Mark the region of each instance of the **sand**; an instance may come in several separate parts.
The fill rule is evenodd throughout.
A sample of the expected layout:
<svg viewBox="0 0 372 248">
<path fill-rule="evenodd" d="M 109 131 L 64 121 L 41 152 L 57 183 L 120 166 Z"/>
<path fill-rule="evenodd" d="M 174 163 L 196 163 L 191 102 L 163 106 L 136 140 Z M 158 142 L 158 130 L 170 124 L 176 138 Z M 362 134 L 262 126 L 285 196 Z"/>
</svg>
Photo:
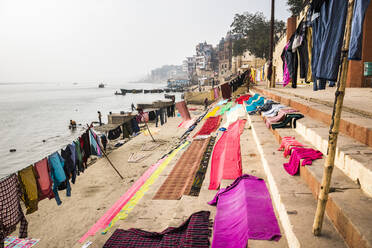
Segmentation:
<svg viewBox="0 0 372 248">
<path fill-rule="evenodd" d="M 154 136 L 155 139 L 161 141 L 159 146 L 153 151 L 141 151 L 142 144 L 152 142 L 151 137 L 142 134 L 135 137 L 119 148 L 113 151 L 109 154 L 109 158 L 123 176 L 125 180 L 121 180 L 109 163 L 106 158 L 100 158 L 93 164 L 82 174 L 78 176 L 76 182 L 72 187 L 71 197 L 66 197 L 65 191 L 60 191 L 59 194 L 63 203 L 58 207 L 54 199 L 50 200 L 46 199 L 39 202 L 39 210 L 33 214 L 25 216 L 29 223 L 29 237 L 41 239 L 37 247 L 82 247 L 78 241 L 90 228 L 126 191 L 147 169 L 150 166 L 158 161 L 164 154 L 169 152 L 178 142 L 178 138 L 185 132 L 185 129 L 177 128 L 178 124 L 183 120 L 179 117 L 168 118 L 168 122 L 164 125 L 159 127 L 159 131 Z M 137 163 L 128 163 L 128 159 L 131 153 L 139 153 L 144 154 L 147 156 Z M 101 236 L 101 243 L 109 238 L 109 234 L 105 235 L 98 233 L 94 236 Z M 154 127 L 150 124 L 150 128 Z M 89 247 L 96 247 L 92 245 Z"/>
</svg>

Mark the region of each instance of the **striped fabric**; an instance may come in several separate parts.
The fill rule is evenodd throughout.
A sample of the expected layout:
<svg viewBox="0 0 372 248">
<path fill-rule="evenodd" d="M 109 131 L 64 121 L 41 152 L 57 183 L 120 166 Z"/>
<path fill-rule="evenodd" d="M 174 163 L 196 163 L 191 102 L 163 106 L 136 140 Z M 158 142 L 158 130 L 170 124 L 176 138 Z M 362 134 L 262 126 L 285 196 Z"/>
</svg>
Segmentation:
<svg viewBox="0 0 372 248">
<path fill-rule="evenodd" d="M 102 247 L 106 248 L 133 247 L 151 248 L 160 247 L 164 248 L 171 247 L 200 248 L 209 247 L 209 236 L 210 232 L 209 227 L 209 219 L 210 211 L 201 211 L 193 214 L 180 226 L 176 228 L 170 227 L 160 233 L 154 232 L 149 232 L 138 229 L 128 229 L 130 230 L 117 229 Z"/>
</svg>

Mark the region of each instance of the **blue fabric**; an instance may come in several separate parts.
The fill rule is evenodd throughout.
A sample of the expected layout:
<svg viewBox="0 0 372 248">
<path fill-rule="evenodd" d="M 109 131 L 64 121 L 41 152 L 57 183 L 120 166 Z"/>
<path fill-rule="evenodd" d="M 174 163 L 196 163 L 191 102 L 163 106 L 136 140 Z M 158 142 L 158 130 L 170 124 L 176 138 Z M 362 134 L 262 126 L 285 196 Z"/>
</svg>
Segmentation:
<svg viewBox="0 0 372 248">
<path fill-rule="evenodd" d="M 251 101 L 253 101 L 257 100 L 259 96 L 259 94 L 257 93 L 255 93 L 254 96 L 253 96 L 248 99 L 249 100 L 245 102 L 249 105 L 253 102 Z"/>
<path fill-rule="evenodd" d="M 339 67 L 345 27 L 348 4 L 348 0 L 328 0 L 330 1 L 325 1 L 321 8 L 318 22 L 319 26 L 312 30 L 315 31 L 314 37 L 316 41 L 315 44 L 320 43 L 320 47 L 316 46 L 315 49 L 319 49 L 320 53 L 318 59 L 314 61 L 316 66 L 315 75 L 317 79 L 325 79 L 331 81 L 337 81 Z"/>
<path fill-rule="evenodd" d="M 54 193 L 56 202 L 58 206 L 62 203 L 59 197 L 58 191 L 58 187 L 61 183 L 66 182 L 67 189 L 66 193 L 67 197 L 71 195 L 71 189 L 70 185 L 69 180 L 65 180 L 67 179 L 63 168 L 64 166 L 64 161 L 63 159 L 57 151 L 48 157 L 48 161 L 51 171 L 51 176 L 53 183 L 53 187 L 52 189 Z"/>
<path fill-rule="evenodd" d="M 248 112 L 256 110 L 256 109 L 258 106 L 262 106 L 264 103 L 264 97 L 260 97 L 257 101 L 254 102 L 250 105 L 246 106 L 246 111 Z"/>
<path fill-rule="evenodd" d="M 54 182 L 53 186 L 52 190 L 53 190 L 55 197 L 55 199 L 57 203 L 57 205 L 61 205 L 62 201 L 60 199 L 58 191 L 58 184 L 57 186 Z M 71 187 L 69 181 L 70 180 L 66 180 L 66 196 L 70 197 L 71 195 Z"/>
<path fill-rule="evenodd" d="M 349 60 L 361 60 L 362 54 L 362 44 L 363 30 L 363 26 L 365 14 L 370 2 L 370 0 L 356 0 L 354 4 L 353 18 L 352 22 L 351 33 L 349 48 L 349 54 L 348 56 Z"/>
<path fill-rule="evenodd" d="M 70 149 L 71 153 L 71 158 L 73 162 L 74 166 L 76 166 L 77 162 L 76 163 L 77 157 L 75 145 L 74 143 L 71 144 L 69 144 L 68 147 Z"/>
<path fill-rule="evenodd" d="M 50 166 L 51 172 L 51 177 L 53 181 L 53 183 L 58 185 L 66 180 L 66 176 L 63 168 L 64 166 L 64 161 L 60 154 L 57 152 L 54 153 L 48 157 L 48 161 Z"/>
<path fill-rule="evenodd" d="M 131 124 L 132 130 L 136 133 L 140 132 L 140 129 L 137 121 L 134 117 L 132 120 L 131 118 Z"/>
<path fill-rule="evenodd" d="M 97 145 L 98 145 L 92 133 L 94 131 L 90 130 L 89 131 L 90 144 L 91 150 L 92 155 L 100 156 L 100 154 L 98 154 Z"/>
</svg>

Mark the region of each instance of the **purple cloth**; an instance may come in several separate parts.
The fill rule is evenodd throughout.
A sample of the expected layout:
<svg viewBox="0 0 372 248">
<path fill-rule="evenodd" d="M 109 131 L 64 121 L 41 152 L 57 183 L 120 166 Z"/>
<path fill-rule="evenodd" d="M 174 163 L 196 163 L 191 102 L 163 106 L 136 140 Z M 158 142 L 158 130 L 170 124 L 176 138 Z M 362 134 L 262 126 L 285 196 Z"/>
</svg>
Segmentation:
<svg viewBox="0 0 372 248">
<path fill-rule="evenodd" d="M 313 160 L 320 159 L 322 158 L 322 153 L 319 151 L 315 150 L 311 148 L 293 147 L 291 149 L 292 151 L 289 163 L 284 163 L 283 165 L 285 170 L 291 175 L 296 175 L 298 172 L 299 167 L 300 163 L 300 160 L 303 159 L 302 164 L 302 166 L 309 165 L 311 165 Z"/>
<path fill-rule="evenodd" d="M 266 187 L 265 181 L 256 177 L 245 174 L 236 179 L 228 188 L 219 190 L 212 201 L 207 203 L 211 205 L 217 205 L 217 212 L 214 222 L 212 247 L 215 248 L 219 247 L 224 248 L 232 247 L 235 248 L 246 248 L 248 239 L 265 240 L 274 240 L 278 241 L 281 237 L 280 230 L 272 205 L 270 195 Z"/>
</svg>

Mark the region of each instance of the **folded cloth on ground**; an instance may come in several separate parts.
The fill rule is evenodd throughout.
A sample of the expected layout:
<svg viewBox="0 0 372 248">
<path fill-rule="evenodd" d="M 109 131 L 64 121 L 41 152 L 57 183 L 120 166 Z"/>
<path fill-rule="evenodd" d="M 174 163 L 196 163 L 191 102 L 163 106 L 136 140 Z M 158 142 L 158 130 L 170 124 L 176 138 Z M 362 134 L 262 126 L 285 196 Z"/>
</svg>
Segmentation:
<svg viewBox="0 0 372 248">
<path fill-rule="evenodd" d="M 277 115 L 280 109 L 287 107 L 285 105 L 277 104 L 278 105 L 273 105 L 271 109 L 265 112 L 262 112 L 261 115 L 264 116 L 269 117 L 273 117 Z"/>
<path fill-rule="evenodd" d="M 234 101 L 238 104 L 243 104 L 243 102 L 249 100 L 249 98 L 252 96 L 249 94 L 241 96 Z"/>
<path fill-rule="evenodd" d="M 236 179 L 229 187 L 219 190 L 212 201 L 207 203 L 211 205 L 217 205 L 217 211 L 214 222 L 212 248 L 243 248 L 247 246 L 248 239 L 265 240 L 274 240 L 278 241 L 281 237 L 280 229 L 272 206 L 271 199 L 264 180 L 256 177 L 245 174 Z"/>
<path fill-rule="evenodd" d="M 309 165 L 311 165 L 313 160 L 320 159 L 322 158 L 322 153 L 319 151 L 315 150 L 311 148 L 293 147 L 291 156 L 289 162 L 283 164 L 285 170 L 291 175 L 297 175 L 300 164 L 301 159 L 303 159 L 302 163 L 302 166 Z"/>
<path fill-rule="evenodd" d="M 117 229 L 106 242 L 103 247 L 106 248 L 137 247 L 149 247 L 153 248 L 160 247 L 158 248 L 169 247 L 196 247 L 205 248 L 209 247 L 209 237 L 210 233 L 209 226 L 209 219 L 210 211 L 200 211 L 191 215 L 188 220 L 178 227 L 170 227 L 159 233 L 157 232 L 150 232 L 139 229 L 130 228 L 129 230 Z"/>
<path fill-rule="evenodd" d="M 243 105 L 237 104 L 227 112 L 226 113 L 226 121 L 224 125 L 222 127 L 228 128 L 228 126 L 236 121 L 240 118 L 242 118 L 246 117 L 246 113 L 244 109 Z"/>
<path fill-rule="evenodd" d="M 280 151 L 284 149 L 284 154 L 283 152 L 284 157 L 286 157 L 291 154 L 291 148 L 296 147 L 304 147 L 306 146 L 296 140 L 295 141 L 295 137 L 286 136 L 281 138 L 281 144 L 279 148 L 278 147 L 278 151 Z"/>
</svg>

